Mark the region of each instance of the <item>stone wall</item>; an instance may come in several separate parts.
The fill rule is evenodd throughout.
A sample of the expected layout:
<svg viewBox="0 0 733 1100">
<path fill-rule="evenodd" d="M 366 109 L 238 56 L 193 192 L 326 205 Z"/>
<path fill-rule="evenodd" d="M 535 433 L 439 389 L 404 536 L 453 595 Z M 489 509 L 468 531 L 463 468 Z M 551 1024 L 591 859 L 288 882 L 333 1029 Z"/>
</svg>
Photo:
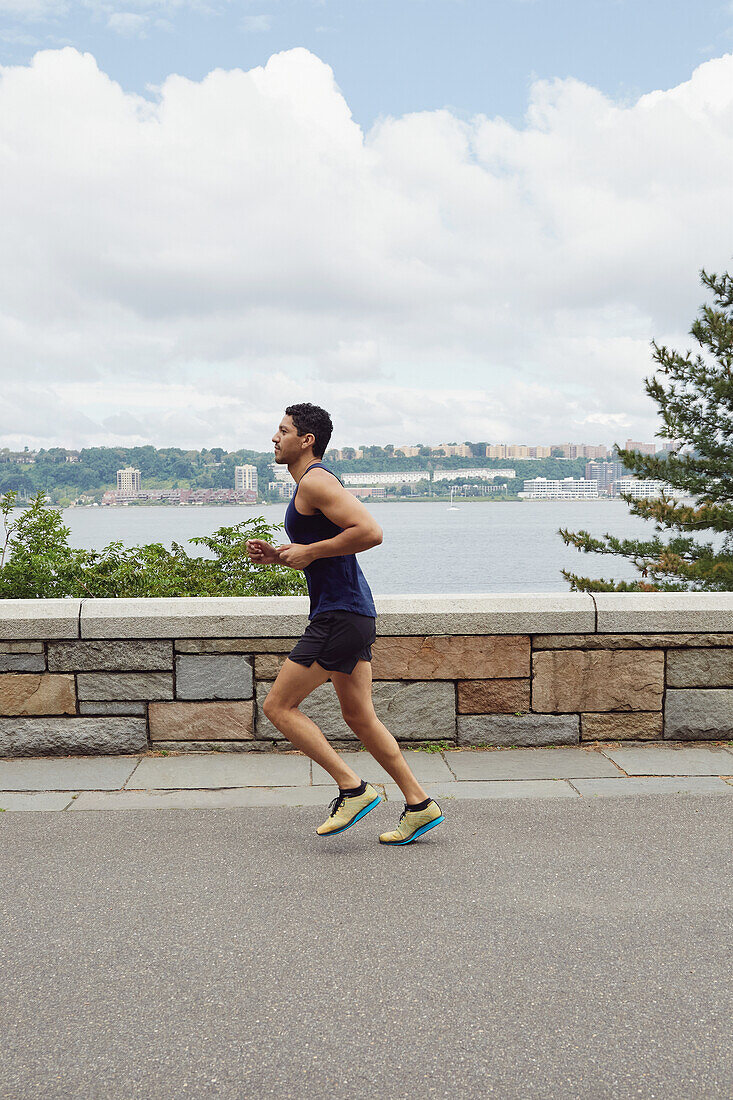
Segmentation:
<svg viewBox="0 0 733 1100">
<path fill-rule="evenodd" d="M 373 647 L 373 697 L 377 714 L 403 745 L 444 741 L 452 745 L 542 745 L 630 739 L 716 740 L 733 738 L 733 593 L 540 593 L 536 594 L 376 597 L 378 638 Z M 262 703 L 286 656 L 307 624 L 308 600 L 302 596 L 246 598 L 0 601 L 0 756 L 141 752 L 148 749 L 241 751 L 290 747 L 262 712 Z M 301 707 L 338 747 L 356 743 L 356 736 L 342 719 L 332 683 L 317 687 Z"/>
</svg>

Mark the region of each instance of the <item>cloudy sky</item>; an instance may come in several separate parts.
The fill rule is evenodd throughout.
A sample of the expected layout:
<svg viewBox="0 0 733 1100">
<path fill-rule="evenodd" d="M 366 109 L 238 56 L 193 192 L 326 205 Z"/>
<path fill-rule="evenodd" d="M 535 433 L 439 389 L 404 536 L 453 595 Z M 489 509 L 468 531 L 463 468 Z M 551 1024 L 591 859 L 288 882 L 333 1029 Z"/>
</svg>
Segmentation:
<svg viewBox="0 0 733 1100">
<path fill-rule="evenodd" d="M 650 339 L 687 349 L 689 327 L 705 295 L 697 271 L 730 269 L 733 250 L 733 3 L 665 0 L 151 0 L 0 0 L 0 446 L 169 445 L 267 449 L 285 404 L 308 399 L 329 409 L 335 422 L 333 445 L 463 441 L 604 443 L 651 438 L 660 425 L 641 381 L 652 369 Z"/>
</svg>

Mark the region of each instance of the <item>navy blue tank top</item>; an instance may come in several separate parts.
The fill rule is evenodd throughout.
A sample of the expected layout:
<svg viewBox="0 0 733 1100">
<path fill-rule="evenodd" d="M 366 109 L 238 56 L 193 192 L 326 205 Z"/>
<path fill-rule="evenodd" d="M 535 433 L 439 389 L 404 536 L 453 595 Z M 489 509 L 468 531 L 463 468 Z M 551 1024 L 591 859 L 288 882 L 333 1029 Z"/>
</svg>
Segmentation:
<svg viewBox="0 0 733 1100">
<path fill-rule="evenodd" d="M 345 610 L 376 618 L 376 610 L 370 588 L 358 563 L 355 553 L 316 559 L 304 568 L 310 601 L 309 620 L 319 613 L 332 610 Z M 295 507 L 297 487 L 285 513 L 284 526 L 290 542 L 300 544 L 308 544 L 332 538 L 345 529 L 329 520 L 319 509 L 314 515 L 301 514 Z M 309 466 L 308 471 L 316 466 L 328 468 L 319 462 Z M 339 481 L 338 475 L 329 470 Z"/>
</svg>

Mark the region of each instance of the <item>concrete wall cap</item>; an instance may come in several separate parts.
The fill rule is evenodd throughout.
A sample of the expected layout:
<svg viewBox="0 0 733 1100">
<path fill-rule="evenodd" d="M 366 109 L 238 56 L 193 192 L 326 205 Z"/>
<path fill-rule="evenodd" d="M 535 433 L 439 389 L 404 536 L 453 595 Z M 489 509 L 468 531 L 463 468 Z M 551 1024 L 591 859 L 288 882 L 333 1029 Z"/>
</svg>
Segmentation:
<svg viewBox="0 0 733 1100">
<path fill-rule="evenodd" d="M 269 637 L 300 636 L 308 623 L 309 600 L 303 596 L 283 597 L 209 597 L 114 599 L 84 599 L 81 617 L 81 637 L 85 639 L 172 637 L 178 638 Z M 592 598 L 586 593 L 447 594 L 393 595 L 375 597 L 379 633 L 383 635 L 561 633 L 589 632 L 594 630 L 595 614 Z"/>
<path fill-rule="evenodd" d="M 42 599 L 0 600 L 0 639 L 24 640 L 29 639 L 77 639 L 79 635 L 79 616 L 81 603 L 80 599 Z"/>
<path fill-rule="evenodd" d="M 598 616 L 598 633 L 667 632 L 733 632 L 733 592 L 667 592 L 645 593 L 621 592 L 617 593 L 594 593 Z"/>
</svg>

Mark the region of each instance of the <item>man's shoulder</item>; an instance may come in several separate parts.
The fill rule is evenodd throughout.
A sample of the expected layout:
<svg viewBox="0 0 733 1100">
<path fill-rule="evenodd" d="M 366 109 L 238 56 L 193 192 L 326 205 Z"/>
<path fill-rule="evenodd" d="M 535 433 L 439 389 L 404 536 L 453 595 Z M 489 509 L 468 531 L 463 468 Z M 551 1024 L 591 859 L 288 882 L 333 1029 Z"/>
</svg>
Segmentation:
<svg viewBox="0 0 733 1100">
<path fill-rule="evenodd" d="M 301 479 L 301 485 L 314 488 L 319 492 L 321 487 L 330 488 L 343 488 L 341 481 L 335 473 L 323 467 L 312 467 L 306 471 L 308 477 L 303 476 Z"/>
</svg>

